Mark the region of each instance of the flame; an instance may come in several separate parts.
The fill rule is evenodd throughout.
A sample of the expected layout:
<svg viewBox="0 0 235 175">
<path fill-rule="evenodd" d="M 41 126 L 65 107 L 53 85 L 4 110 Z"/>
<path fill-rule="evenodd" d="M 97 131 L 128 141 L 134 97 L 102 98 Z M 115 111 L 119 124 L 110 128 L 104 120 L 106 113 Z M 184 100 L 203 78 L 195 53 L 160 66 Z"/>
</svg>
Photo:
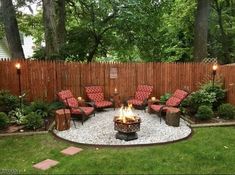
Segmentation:
<svg viewBox="0 0 235 175">
<path fill-rule="evenodd" d="M 119 111 L 119 115 L 118 120 L 120 120 L 124 123 L 126 123 L 128 121 L 134 121 L 135 119 L 134 115 L 135 116 L 132 110 L 132 104 L 128 104 L 128 107 L 123 108 L 125 107 L 122 105 Z"/>
</svg>

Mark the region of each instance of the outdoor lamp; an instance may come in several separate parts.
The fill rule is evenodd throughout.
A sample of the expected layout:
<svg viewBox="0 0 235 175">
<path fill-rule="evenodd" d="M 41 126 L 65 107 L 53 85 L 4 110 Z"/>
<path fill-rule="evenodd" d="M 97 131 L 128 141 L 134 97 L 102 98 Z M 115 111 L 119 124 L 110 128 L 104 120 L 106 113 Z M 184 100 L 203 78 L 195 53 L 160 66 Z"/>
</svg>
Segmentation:
<svg viewBox="0 0 235 175">
<path fill-rule="evenodd" d="M 19 96 L 21 96 L 21 67 L 20 63 L 16 63 L 15 66 L 18 77 L 19 93 Z"/>
<path fill-rule="evenodd" d="M 20 74 L 21 72 L 20 73 L 21 67 L 20 63 L 16 63 L 15 66 L 17 70 L 17 74 Z"/>
<path fill-rule="evenodd" d="M 212 82 L 214 84 L 212 84 L 214 88 L 214 85 L 216 73 L 218 66 L 219 65 L 215 64 L 212 66 Z"/>
</svg>

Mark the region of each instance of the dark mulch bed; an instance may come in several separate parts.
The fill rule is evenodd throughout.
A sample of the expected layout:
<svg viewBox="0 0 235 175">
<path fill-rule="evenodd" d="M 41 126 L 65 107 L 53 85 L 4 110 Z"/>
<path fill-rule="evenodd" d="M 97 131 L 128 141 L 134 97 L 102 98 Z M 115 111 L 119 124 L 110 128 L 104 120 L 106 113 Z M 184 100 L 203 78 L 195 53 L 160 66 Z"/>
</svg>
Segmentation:
<svg viewBox="0 0 235 175">
<path fill-rule="evenodd" d="M 224 119 L 217 117 L 212 118 L 207 120 L 200 120 L 197 118 L 193 116 L 186 115 L 185 117 L 190 120 L 192 124 L 200 124 L 215 123 L 222 123 L 231 122 L 235 122 L 235 119 Z"/>
<path fill-rule="evenodd" d="M 53 123 L 54 119 L 54 117 L 50 117 L 49 119 L 48 117 L 48 122 L 44 123 L 42 127 L 40 128 L 34 129 L 36 130 L 28 129 L 23 125 L 18 125 L 14 123 L 9 125 L 5 128 L 0 130 L 0 134 L 9 133 L 25 132 L 34 132 L 43 131 L 47 131 L 52 123 Z"/>
</svg>

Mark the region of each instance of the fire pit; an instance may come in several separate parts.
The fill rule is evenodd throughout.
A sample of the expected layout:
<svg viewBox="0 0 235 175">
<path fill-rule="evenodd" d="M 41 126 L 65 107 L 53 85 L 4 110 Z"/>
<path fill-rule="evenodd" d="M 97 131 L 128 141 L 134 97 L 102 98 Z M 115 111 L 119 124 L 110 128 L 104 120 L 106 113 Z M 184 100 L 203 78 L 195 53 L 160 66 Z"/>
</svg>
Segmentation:
<svg viewBox="0 0 235 175">
<path fill-rule="evenodd" d="M 118 131 L 116 134 L 116 139 L 118 139 L 128 141 L 133 140 L 138 138 L 137 131 L 140 131 L 140 125 L 141 121 L 140 117 L 135 116 L 132 111 L 131 108 L 133 106 L 129 105 L 128 104 L 128 108 L 123 108 L 123 106 L 121 107 L 119 116 L 115 116 L 113 122 L 114 120 L 114 130 Z"/>
</svg>

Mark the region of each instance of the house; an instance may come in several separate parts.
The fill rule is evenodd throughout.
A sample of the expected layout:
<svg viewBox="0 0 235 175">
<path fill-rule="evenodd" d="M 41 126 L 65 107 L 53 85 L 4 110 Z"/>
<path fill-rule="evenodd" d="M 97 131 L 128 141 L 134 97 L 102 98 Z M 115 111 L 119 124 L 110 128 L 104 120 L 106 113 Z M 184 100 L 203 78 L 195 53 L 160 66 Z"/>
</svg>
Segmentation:
<svg viewBox="0 0 235 175">
<path fill-rule="evenodd" d="M 20 34 L 22 47 L 24 52 L 25 58 L 31 58 L 33 54 L 33 52 L 35 48 L 34 42 L 33 41 L 33 37 L 31 36 L 27 36 L 23 33 L 21 32 Z M 0 40 L 0 59 L 7 58 L 11 58 L 11 56 L 7 43 L 6 38 L 4 38 Z"/>
<path fill-rule="evenodd" d="M 0 39 L 0 59 L 6 58 L 10 58 L 10 54 L 9 50 L 7 46 L 7 44 L 3 38 L 1 41 Z"/>
</svg>

